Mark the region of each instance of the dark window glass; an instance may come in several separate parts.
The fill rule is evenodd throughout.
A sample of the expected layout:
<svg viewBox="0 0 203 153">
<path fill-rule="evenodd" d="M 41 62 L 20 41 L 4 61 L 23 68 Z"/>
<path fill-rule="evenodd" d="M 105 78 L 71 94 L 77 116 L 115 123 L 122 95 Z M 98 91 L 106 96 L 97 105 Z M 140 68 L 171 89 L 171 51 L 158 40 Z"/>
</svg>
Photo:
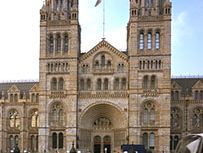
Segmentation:
<svg viewBox="0 0 203 153">
<path fill-rule="evenodd" d="M 59 133 L 59 148 L 63 148 L 63 133 Z"/>
<path fill-rule="evenodd" d="M 97 82 L 97 90 L 101 90 L 101 83 L 102 83 L 101 79 L 98 79 Z"/>
<path fill-rule="evenodd" d="M 105 79 L 104 80 L 104 90 L 108 90 L 109 82 L 107 78 Z"/>
<path fill-rule="evenodd" d="M 52 148 L 56 149 L 57 147 L 57 135 L 58 134 L 54 133 L 52 135 Z"/>
</svg>

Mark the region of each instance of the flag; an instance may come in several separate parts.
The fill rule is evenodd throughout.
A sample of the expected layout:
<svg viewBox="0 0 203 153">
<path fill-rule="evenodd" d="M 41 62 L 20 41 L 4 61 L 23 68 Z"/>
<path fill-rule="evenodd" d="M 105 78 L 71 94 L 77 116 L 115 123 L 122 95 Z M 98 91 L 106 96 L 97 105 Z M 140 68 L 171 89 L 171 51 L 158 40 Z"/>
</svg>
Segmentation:
<svg viewBox="0 0 203 153">
<path fill-rule="evenodd" d="M 101 3 L 101 0 L 97 0 L 95 6 L 95 7 Z"/>
</svg>

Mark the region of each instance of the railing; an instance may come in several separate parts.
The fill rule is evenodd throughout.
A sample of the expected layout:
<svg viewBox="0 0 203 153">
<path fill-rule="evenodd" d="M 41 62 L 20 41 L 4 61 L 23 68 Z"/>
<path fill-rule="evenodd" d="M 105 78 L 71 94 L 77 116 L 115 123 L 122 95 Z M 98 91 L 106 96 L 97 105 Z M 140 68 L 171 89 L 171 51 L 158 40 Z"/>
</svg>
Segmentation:
<svg viewBox="0 0 203 153">
<path fill-rule="evenodd" d="M 57 91 L 50 91 L 49 96 L 49 98 L 64 98 L 68 95 L 67 94 L 65 90 L 61 90 Z"/>
<path fill-rule="evenodd" d="M 155 120 L 147 120 L 149 121 L 142 122 L 142 126 L 144 127 L 148 127 L 155 126 L 156 122 L 155 124 Z"/>
<path fill-rule="evenodd" d="M 93 74 L 113 74 L 114 73 L 114 69 L 112 67 L 104 66 L 105 67 L 100 66 L 98 67 L 94 67 L 93 70 Z"/>
<path fill-rule="evenodd" d="M 97 91 L 99 90 L 96 90 L 92 91 L 80 91 L 79 93 L 79 97 L 82 98 L 111 98 L 109 97 L 114 98 L 118 98 L 127 97 L 128 95 L 127 91 L 121 90 L 119 91 L 115 90 L 117 91 L 113 90 L 101 90 Z"/>
<path fill-rule="evenodd" d="M 158 94 L 158 89 L 144 89 L 143 91 L 143 95 L 142 96 L 148 97 L 148 96 L 152 97 L 156 97 Z"/>
</svg>

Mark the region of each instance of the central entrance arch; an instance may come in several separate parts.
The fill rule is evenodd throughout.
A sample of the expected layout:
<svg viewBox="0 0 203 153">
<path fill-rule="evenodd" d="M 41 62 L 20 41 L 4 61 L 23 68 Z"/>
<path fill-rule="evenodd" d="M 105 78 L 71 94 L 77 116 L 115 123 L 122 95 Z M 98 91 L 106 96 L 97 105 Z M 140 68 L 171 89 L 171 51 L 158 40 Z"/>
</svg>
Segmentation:
<svg viewBox="0 0 203 153">
<path fill-rule="evenodd" d="M 127 116 L 122 110 L 122 109 L 115 105 L 111 103 L 98 103 L 90 106 L 85 109 L 81 114 L 79 122 L 79 148 L 83 150 L 90 151 L 96 153 L 111 153 L 115 150 L 119 149 L 122 144 L 126 143 L 127 131 Z"/>
</svg>

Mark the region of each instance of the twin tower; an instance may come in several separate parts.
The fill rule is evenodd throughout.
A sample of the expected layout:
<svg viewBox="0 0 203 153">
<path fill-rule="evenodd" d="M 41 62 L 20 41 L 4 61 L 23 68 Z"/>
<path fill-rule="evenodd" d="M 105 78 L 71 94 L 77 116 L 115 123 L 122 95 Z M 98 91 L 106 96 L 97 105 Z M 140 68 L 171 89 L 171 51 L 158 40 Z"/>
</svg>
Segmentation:
<svg viewBox="0 0 203 153">
<path fill-rule="evenodd" d="M 82 152 L 106 153 L 121 152 L 120 148 L 122 144 L 132 143 L 137 144 L 144 144 L 146 149 L 152 150 L 152 152 L 159 152 L 164 151 L 169 152 L 170 130 L 170 114 L 171 70 L 171 2 L 168 0 L 129 0 L 129 21 L 127 25 L 127 51 L 124 52 L 117 49 L 106 40 L 102 40 L 87 52 L 81 52 L 81 30 L 78 18 L 79 14 L 79 0 L 46 0 L 40 11 L 40 55 L 39 90 L 40 94 L 39 99 L 39 115 L 38 144 L 39 152 L 56 152 L 64 153 L 70 150 L 73 142 L 76 148 Z"/>
</svg>

